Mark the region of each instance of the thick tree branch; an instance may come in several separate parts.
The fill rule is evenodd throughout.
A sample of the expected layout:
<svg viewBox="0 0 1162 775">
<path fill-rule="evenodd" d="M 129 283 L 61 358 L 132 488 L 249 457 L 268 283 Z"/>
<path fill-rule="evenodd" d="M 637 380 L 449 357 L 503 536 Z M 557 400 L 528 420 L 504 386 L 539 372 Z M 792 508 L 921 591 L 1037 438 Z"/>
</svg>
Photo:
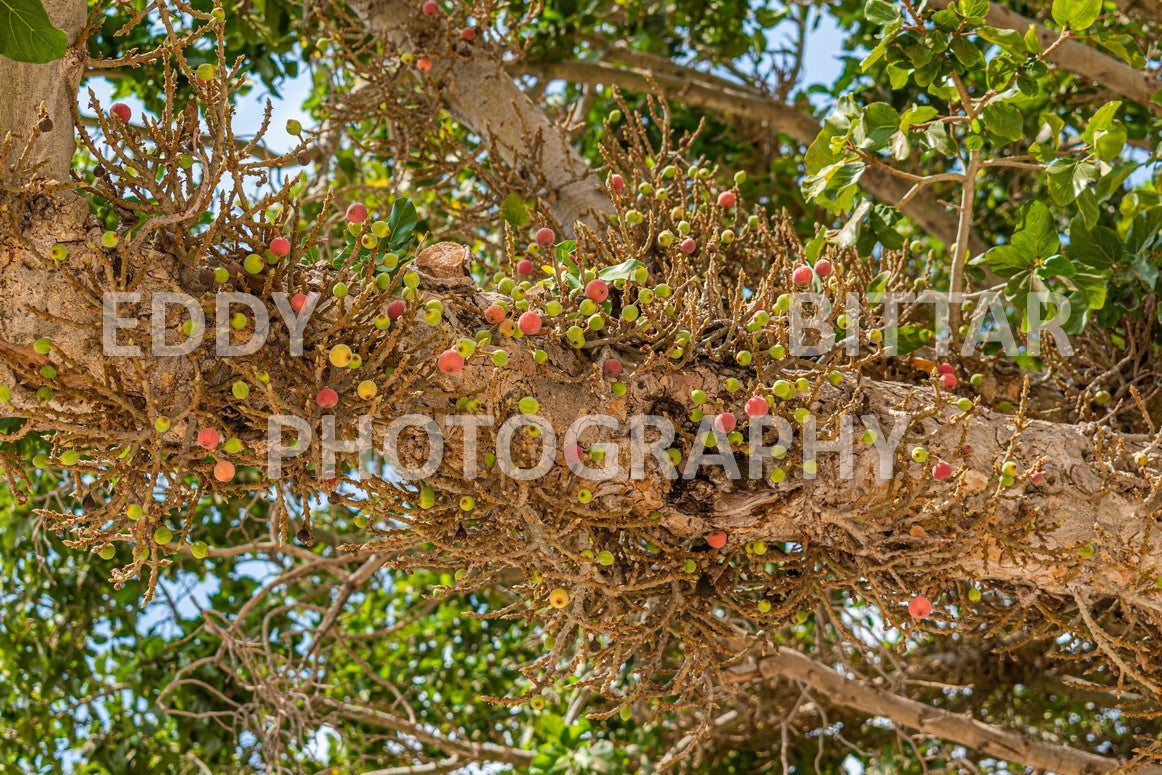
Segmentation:
<svg viewBox="0 0 1162 775">
<path fill-rule="evenodd" d="M 550 79 L 561 79 L 577 83 L 613 85 L 629 91 L 650 92 L 660 89 L 665 97 L 680 100 L 688 104 L 763 123 L 805 145 L 813 141 L 821 129 L 819 122 L 804 112 L 782 103 L 755 89 L 674 64 L 662 71 L 646 70 L 588 61 L 561 61 L 541 63 L 523 63 L 510 68 L 512 72 Z M 906 202 L 901 210 L 931 235 L 950 245 L 957 239 L 958 217 L 930 197 L 918 197 Z M 911 185 L 882 169 L 869 166 L 859 184 L 872 196 L 887 204 L 895 205 L 905 199 Z M 970 248 L 973 254 L 982 253 L 986 246 L 977 237 L 971 237 Z M 615 58 L 623 58 L 620 50 L 610 55 Z"/>
<path fill-rule="evenodd" d="M 531 174 L 536 171 L 551 183 L 551 190 L 544 192 L 546 203 L 560 223 L 570 232 L 576 221 L 595 227 L 599 216 L 612 213 L 612 204 L 596 174 L 572 147 L 548 115 L 525 94 L 505 71 L 500 60 L 472 46 L 457 52 L 457 56 L 434 61 L 428 78 L 441 83 L 440 94 L 449 112 L 480 137 L 483 142 L 493 144 L 491 150 L 520 173 Z M 397 0 L 361 0 L 353 5 L 372 30 L 383 33 L 396 40 L 407 40 L 409 27 L 419 20 L 418 5 Z"/>
<path fill-rule="evenodd" d="M 1080 76 L 1117 94 L 1145 105 L 1159 113 L 1162 109 L 1150 102 L 1151 97 L 1162 87 L 1162 81 L 1150 74 L 1136 70 L 1109 56 L 1102 54 L 1084 43 L 1074 40 L 1067 40 L 1055 49 L 1049 58 L 1057 67 Z M 1052 31 L 1030 19 L 993 2 L 985 21 L 996 27 L 1011 29 L 1023 33 L 1031 26 L 1035 26 L 1038 40 L 1042 48 L 1046 49 L 1058 39 L 1060 33 Z M 946 8 L 951 0 L 932 0 L 931 5 L 936 8 Z"/>
<path fill-rule="evenodd" d="M 423 743 L 437 747 L 454 756 L 462 756 L 472 761 L 501 763 L 527 766 L 534 756 L 533 752 L 490 743 L 479 743 L 440 736 L 429 731 L 420 726 L 398 716 L 351 703 L 328 699 L 327 704 L 345 718 L 413 737 Z"/>
<path fill-rule="evenodd" d="M 1157 22 L 1162 22 L 1162 0 L 1115 0 L 1116 5 L 1124 12 L 1137 14 Z"/>
<path fill-rule="evenodd" d="M 19 63 L 0 55 L 0 80 L 4 85 L 4 95 L 0 102 L 0 142 L 9 133 L 26 138 L 30 136 L 40 120 L 40 105 L 44 103 L 45 115 L 52 125 L 34 142 L 30 162 L 45 162 L 39 173 L 59 181 L 68 181 L 75 144 L 72 131 L 72 110 L 76 89 L 86 58 L 85 52 L 70 48 L 63 59 L 43 64 Z M 67 34 L 70 47 L 74 45 L 85 21 L 85 3 L 80 0 L 46 0 L 43 5 L 53 24 Z"/>
<path fill-rule="evenodd" d="M 1116 760 L 1066 746 L 1042 742 L 1021 734 L 990 726 L 968 716 L 952 713 L 892 693 L 861 680 L 846 677 L 833 669 L 798 652 L 783 647 L 777 654 L 734 669 L 730 679 L 739 682 L 780 677 L 802 682 L 838 705 L 849 707 L 871 715 L 885 717 L 900 725 L 952 742 L 961 744 L 981 753 L 1014 763 L 1067 775 L 1094 775 L 1111 771 L 1123 764 Z M 1160 775 L 1162 768 L 1154 766 L 1136 770 L 1144 775 Z"/>
</svg>

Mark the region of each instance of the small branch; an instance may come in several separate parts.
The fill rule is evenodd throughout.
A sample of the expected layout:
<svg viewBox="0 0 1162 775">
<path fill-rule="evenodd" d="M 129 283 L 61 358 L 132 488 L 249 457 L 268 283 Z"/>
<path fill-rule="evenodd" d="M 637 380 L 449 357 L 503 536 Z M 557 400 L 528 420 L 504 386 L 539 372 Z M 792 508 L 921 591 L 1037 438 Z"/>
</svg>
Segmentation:
<svg viewBox="0 0 1162 775">
<path fill-rule="evenodd" d="M 738 683 L 756 679 L 781 677 L 802 682 L 837 705 L 851 708 L 875 716 L 883 716 L 900 725 L 966 746 L 983 754 L 1027 766 L 1068 775 L 1093 775 L 1111 771 L 1123 764 L 1117 760 L 1066 746 L 1041 742 L 1024 735 L 985 724 L 969 716 L 954 713 L 897 695 L 862 681 L 846 677 L 829 667 L 798 652 L 783 648 L 776 655 L 764 658 L 754 665 L 735 669 L 731 678 Z M 1136 770 L 1141 775 L 1161 775 L 1162 767 L 1153 766 Z"/>
</svg>

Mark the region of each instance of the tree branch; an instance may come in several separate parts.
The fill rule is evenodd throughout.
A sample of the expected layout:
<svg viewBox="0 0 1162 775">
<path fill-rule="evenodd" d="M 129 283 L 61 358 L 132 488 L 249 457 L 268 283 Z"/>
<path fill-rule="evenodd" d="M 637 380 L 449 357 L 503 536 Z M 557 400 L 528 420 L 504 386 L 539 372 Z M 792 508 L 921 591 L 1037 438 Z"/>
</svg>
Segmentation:
<svg viewBox="0 0 1162 775">
<path fill-rule="evenodd" d="M 561 61 L 540 63 L 521 63 L 510 68 L 510 72 L 581 83 L 613 85 L 628 91 L 643 92 L 661 91 L 664 97 L 682 101 L 689 105 L 763 123 L 805 145 L 813 141 L 821 129 L 819 122 L 804 112 L 775 100 L 758 90 L 688 68 L 672 64 L 663 71 L 621 67 L 601 62 L 579 61 Z M 903 212 L 919 224 L 923 230 L 950 246 L 957 238 L 958 218 L 931 198 L 906 199 L 911 186 L 883 169 L 868 167 L 859 183 L 873 197 L 892 206 L 904 202 Z M 969 243 L 973 254 L 982 252 L 987 246 L 974 236 Z M 622 51 L 610 53 L 613 58 L 623 58 Z"/>
<path fill-rule="evenodd" d="M 613 213 L 612 203 L 595 173 L 573 148 L 547 114 L 525 94 L 505 71 L 501 61 L 477 46 L 434 61 L 427 78 L 442 85 L 439 92 L 449 112 L 487 143 L 495 144 L 490 150 L 518 170 L 539 169 L 552 188 L 545 193 L 546 204 L 568 233 L 577 221 L 596 227 L 599 216 Z M 419 19 L 418 6 L 398 0 L 360 0 L 353 5 L 371 29 L 399 42 L 408 40 L 408 26 Z M 530 158 L 530 148 L 539 149 L 539 158 Z"/>
<path fill-rule="evenodd" d="M 729 674 L 732 681 L 739 682 L 780 677 L 802 682 L 834 703 L 875 716 L 883 716 L 900 725 L 953 742 L 961 744 L 981 753 L 1018 764 L 1068 775 L 1091 775 L 1108 772 L 1120 766 L 1123 762 L 1066 746 L 1042 742 L 1021 734 L 985 724 L 968 716 L 957 714 L 897 695 L 861 680 L 846 677 L 826 665 L 793 650 L 782 648 L 776 655 L 765 657 L 752 664 L 736 668 Z M 1153 766 L 1137 770 L 1144 775 L 1160 775 L 1162 767 Z"/>
<path fill-rule="evenodd" d="M 1162 109 L 1150 102 L 1151 97 L 1162 87 L 1162 81 L 1151 75 L 1134 69 L 1111 57 L 1107 56 L 1076 40 L 1066 40 L 1049 56 L 1049 60 L 1061 69 L 1083 77 L 1122 96 L 1145 105 L 1157 113 Z M 1052 31 L 1030 19 L 1006 8 L 997 3 L 992 3 L 986 21 L 992 26 L 1010 29 L 1023 33 L 1031 26 L 1035 26 L 1037 38 L 1042 48 L 1047 48 L 1057 41 L 1059 33 Z M 934 8 L 943 9 L 949 5 L 950 0 L 932 0 L 931 4 Z"/>
</svg>

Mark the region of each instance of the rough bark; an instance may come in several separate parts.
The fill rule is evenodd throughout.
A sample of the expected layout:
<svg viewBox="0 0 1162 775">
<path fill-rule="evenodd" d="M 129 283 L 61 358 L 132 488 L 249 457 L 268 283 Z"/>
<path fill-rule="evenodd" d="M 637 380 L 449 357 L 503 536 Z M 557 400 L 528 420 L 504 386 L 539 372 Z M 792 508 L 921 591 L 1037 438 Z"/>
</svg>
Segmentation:
<svg viewBox="0 0 1162 775">
<path fill-rule="evenodd" d="M 612 213 L 612 206 L 597 176 L 567 141 L 545 112 L 520 90 L 504 69 L 499 59 L 466 45 L 456 55 L 434 60 L 428 78 L 440 84 L 440 94 L 449 112 L 480 137 L 489 148 L 519 173 L 533 180 L 538 174 L 553 182 L 551 188 L 543 192 L 547 205 L 567 232 L 571 233 L 575 222 L 581 222 L 595 228 L 599 216 Z M 416 5 L 398 0 L 360 0 L 352 4 L 371 30 L 386 34 L 399 43 L 415 42 L 414 30 L 419 16 Z"/>
<path fill-rule="evenodd" d="M 1067 746 L 1042 742 L 1028 736 L 985 724 L 969 716 L 949 712 L 895 694 L 866 682 L 846 677 L 824 664 L 784 647 L 777 654 L 759 659 L 756 663 L 740 666 L 732 672 L 732 680 L 743 682 L 761 678 L 769 679 L 782 678 L 801 682 L 836 704 L 852 708 L 873 716 L 883 716 L 902 726 L 965 746 L 977 752 L 1009 762 L 1066 775 L 1095 775 L 1116 769 L 1122 762 Z M 1162 767 L 1147 766 L 1134 771 L 1142 775 L 1160 775 Z"/>
<path fill-rule="evenodd" d="M 1162 22 L 1162 1 L 1158 0 L 1115 0 L 1118 7 L 1125 12 L 1140 15 L 1156 22 Z"/>
<path fill-rule="evenodd" d="M 1136 70 L 1109 56 L 1105 55 L 1078 40 L 1067 40 L 1048 57 L 1060 69 L 1073 73 L 1117 94 L 1145 105 L 1156 112 L 1162 112 L 1162 107 L 1150 102 L 1152 96 L 1162 88 L 1162 80 L 1148 73 Z M 1037 37 L 1042 49 L 1046 49 L 1058 39 L 1059 33 L 1048 29 L 1032 20 L 994 2 L 991 6 L 985 21 L 996 27 L 1015 30 L 1023 34 L 1031 26 L 1035 26 Z M 931 0 L 934 8 L 946 8 L 950 0 Z"/>
<path fill-rule="evenodd" d="M 45 0 L 44 7 L 54 25 L 66 32 L 70 48 L 63 59 L 43 64 L 19 63 L 0 56 L 0 80 L 4 85 L 4 95 L 0 102 L 0 140 L 10 133 L 21 139 L 16 141 L 18 146 L 27 142 L 40 120 L 42 102 L 45 116 L 52 122 L 52 129 L 39 135 L 32 150 L 31 161 L 44 163 L 37 171 L 43 176 L 60 181 L 69 181 L 74 142 L 72 131 L 72 112 L 75 101 L 75 93 L 86 57 L 85 52 L 72 49 L 84 23 L 86 6 L 82 0 Z"/>
</svg>

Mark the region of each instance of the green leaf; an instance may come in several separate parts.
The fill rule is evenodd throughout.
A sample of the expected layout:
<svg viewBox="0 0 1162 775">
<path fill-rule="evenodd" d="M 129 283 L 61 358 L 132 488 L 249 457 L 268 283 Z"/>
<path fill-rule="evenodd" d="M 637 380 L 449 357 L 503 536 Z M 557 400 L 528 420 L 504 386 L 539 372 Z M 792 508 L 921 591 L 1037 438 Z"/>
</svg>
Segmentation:
<svg viewBox="0 0 1162 775">
<path fill-rule="evenodd" d="M 390 231 L 389 247 L 394 251 L 402 250 L 409 244 L 411 236 L 418 223 L 418 214 L 410 199 L 406 198 L 396 199 L 393 204 L 388 220 Z"/>
<path fill-rule="evenodd" d="M 869 283 L 866 290 L 866 297 L 869 304 L 878 304 L 887 287 L 888 282 L 891 276 L 891 271 L 885 270 L 876 275 Z"/>
<path fill-rule="evenodd" d="M 635 259 L 627 259 L 627 260 L 612 266 L 606 267 L 598 272 L 598 277 L 602 280 L 608 283 L 618 280 L 627 280 L 638 267 L 644 268 L 645 264 L 639 260 Z"/>
<path fill-rule="evenodd" d="M 892 135 L 899 127 L 900 117 L 894 108 L 884 102 L 876 102 L 866 106 L 855 136 L 858 145 L 865 148 L 880 148 L 888 143 Z"/>
<path fill-rule="evenodd" d="M 522 198 L 513 191 L 502 202 L 500 206 L 500 215 L 505 222 L 518 229 L 524 228 L 531 221 L 531 215 L 528 207 Z"/>
<path fill-rule="evenodd" d="M 1101 0 L 1053 0 L 1051 12 L 1054 20 L 1062 27 L 1067 26 L 1074 30 L 1085 30 L 1093 24 L 1101 10 Z"/>
<path fill-rule="evenodd" d="M 1070 224 L 1070 243 L 1066 251 L 1071 259 L 1093 269 L 1106 270 L 1121 262 L 1124 254 L 1122 242 L 1115 231 L 1102 225 L 1087 229 L 1083 221 L 1076 218 Z"/>
<path fill-rule="evenodd" d="M 1060 159 L 1050 164 L 1046 169 L 1050 193 L 1055 203 L 1062 206 L 1067 205 L 1074 201 L 1077 197 L 1096 176 L 1094 169 L 1090 164 L 1082 162 L 1076 159 Z"/>
<path fill-rule="evenodd" d="M 984 263 L 998 276 L 1008 279 L 1021 272 L 1026 271 L 1032 267 L 1034 262 L 1033 257 L 1026 254 L 1010 244 L 997 246 L 990 249 L 978 260 L 974 260 L 974 263 Z"/>
<path fill-rule="evenodd" d="M 1083 133 L 1083 138 L 1087 144 L 1093 146 L 1098 131 L 1110 130 L 1113 126 L 1116 114 L 1122 103 L 1115 100 L 1105 104 L 1094 113 L 1087 123 Z"/>
<path fill-rule="evenodd" d="M 875 24 L 888 25 L 900 20 L 901 16 L 900 10 L 895 4 L 887 2 L 884 0 L 868 0 L 864 8 L 864 15 L 867 20 Z"/>
<path fill-rule="evenodd" d="M 1146 59 L 1136 41 L 1127 34 L 1105 34 L 1095 36 L 1098 44 L 1112 53 L 1131 67 L 1137 69 L 1143 68 Z"/>
<path fill-rule="evenodd" d="M 63 57 L 67 47 L 67 35 L 53 25 L 39 0 L 0 0 L 0 50 L 0 54 L 16 61 L 37 64 L 49 62 Z"/>
<path fill-rule="evenodd" d="M 965 18 L 976 21 L 982 21 L 988 13 L 990 8 L 990 4 L 989 0 L 960 0 L 958 7 L 961 13 Z"/>
<path fill-rule="evenodd" d="M 1019 109 L 1012 104 L 1001 102 L 993 102 L 985 106 L 983 113 L 984 122 L 989 132 L 1000 138 L 1010 141 L 1017 141 L 1023 137 L 1023 117 Z"/>
<path fill-rule="evenodd" d="M 1013 236 L 1012 245 L 1023 253 L 1035 259 L 1043 259 L 1058 252 L 1060 242 L 1057 231 L 1048 208 L 1039 201 L 1033 201 L 1026 208 L 1022 222 L 1022 228 Z"/>
</svg>

